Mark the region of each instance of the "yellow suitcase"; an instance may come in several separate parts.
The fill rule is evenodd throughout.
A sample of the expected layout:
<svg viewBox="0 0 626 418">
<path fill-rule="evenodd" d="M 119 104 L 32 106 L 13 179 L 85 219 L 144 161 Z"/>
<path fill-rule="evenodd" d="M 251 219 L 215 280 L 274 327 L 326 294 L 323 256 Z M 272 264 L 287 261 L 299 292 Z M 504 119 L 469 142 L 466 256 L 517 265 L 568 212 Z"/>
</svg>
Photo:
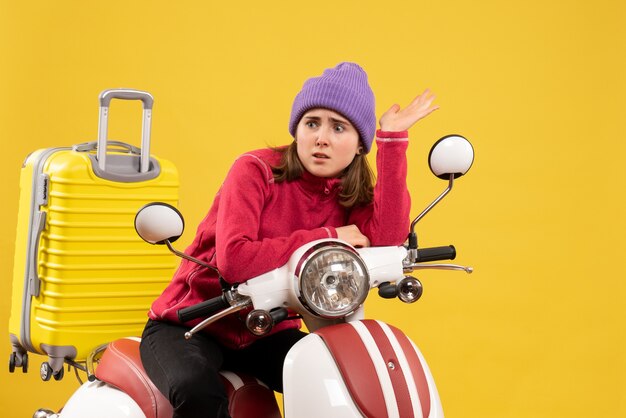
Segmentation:
<svg viewBox="0 0 626 418">
<path fill-rule="evenodd" d="M 13 349 L 10 360 L 10 372 L 20 366 L 25 373 L 28 368 L 28 352 L 47 355 L 48 359 L 41 367 L 42 380 L 62 378 L 64 361 L 80 368 L 91 352 L 100 345 L 123 336 L 140 335 L 147 318 L 146 314 L 153 299 L 157 297 L 170 280 L 177 264 L 175 257 L 162 247 L 145 245 L 134 229 L 134 216 L 138 209 L 149 202 L 160 201 L 178 205 L 178 173 L 172 163 L 149 155 L 150 132 L 153 98 L 149 93 L 125 89 L 103 91 L 100 96 L 100 115 L 98 141 L 69 147 L 37 150 L 27 158 L 22 168 L 12 296 L 12 306 L 9 324 L 10 339 Z M 112 98 L 143 101 L 143 131 L 141 148 L 119 142 L 107 141 L 108 110 Z"/>
</svg>

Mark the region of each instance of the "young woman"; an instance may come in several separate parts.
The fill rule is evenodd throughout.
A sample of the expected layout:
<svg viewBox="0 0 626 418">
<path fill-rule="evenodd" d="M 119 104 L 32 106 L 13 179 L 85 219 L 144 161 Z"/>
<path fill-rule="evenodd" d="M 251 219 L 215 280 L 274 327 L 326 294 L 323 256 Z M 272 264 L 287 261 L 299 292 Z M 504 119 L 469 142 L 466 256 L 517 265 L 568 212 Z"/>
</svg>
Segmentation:
<svg viewBox="0 0 626 418">
<path fill-rule="evenodd" d="M 308 79 L 294 101 L 288 128 L 295 141 L 286 147 L 258 150 L 242 155 L 235 161 L 187 252 L 217 267 L 228 283 L 239 283 L 285 264 L 294 250 L 307 242 L 330 237 L 342 239 L 355 246 L 384 245 L 399 245 L 405 240 L 409 221 L 410 199 L 406 185 L 408 128 L 439 107 L 432 104 L 434 97 L 427 90 L 403 110 L 396 104 L 380 117 L 380 130 L 376 131 L 374 96 L 363 69 L 354 63 L 341 63 L 318 77 Z M 183 339 L 184 332 L 199 322 L 179 323 L 176 311 L 219 295 L 222 289 L 216 274 L 191 262 L 183 261 L 170 284 L 152 306 L 141 344 L 141 356 L 146 370 L 155 384 L 172 403 L 175 417 L 228 417 L 227 398 L 217 372 L 223 367 L 254 375 L 274 390 L 282 392 L 282 365 L 289 348 L 306 334 L 300 330 L 300 320 L 286 320 L 275 326 L 268 336 L 256 337 L 249 333 L 242 321 L 247 312 L 226 317 L 190 340 Z M 376 135 L 378 180 L 375 186 L 366 156 Z"/>
</svg>

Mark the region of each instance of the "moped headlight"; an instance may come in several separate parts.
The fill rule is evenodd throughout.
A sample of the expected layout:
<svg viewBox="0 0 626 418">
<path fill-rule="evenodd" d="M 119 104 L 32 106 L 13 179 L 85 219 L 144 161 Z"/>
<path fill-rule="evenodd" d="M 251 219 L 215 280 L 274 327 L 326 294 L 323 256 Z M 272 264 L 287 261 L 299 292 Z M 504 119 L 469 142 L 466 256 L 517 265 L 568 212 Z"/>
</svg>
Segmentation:
<svg viewBox="0 0 626 418">
<path fill-rule="evenodd" d="M 360 256 L 352 247 L 339 243 L 324 243 L 310 249 L 302 258 L 296 270 L 297 284 L 300 302 L 311 312 L 325 318 L 337 318 L 345 316 L 355 311 L 366 299 L 370 284 L 369 275 L 364 263 Z"/>
</svg>

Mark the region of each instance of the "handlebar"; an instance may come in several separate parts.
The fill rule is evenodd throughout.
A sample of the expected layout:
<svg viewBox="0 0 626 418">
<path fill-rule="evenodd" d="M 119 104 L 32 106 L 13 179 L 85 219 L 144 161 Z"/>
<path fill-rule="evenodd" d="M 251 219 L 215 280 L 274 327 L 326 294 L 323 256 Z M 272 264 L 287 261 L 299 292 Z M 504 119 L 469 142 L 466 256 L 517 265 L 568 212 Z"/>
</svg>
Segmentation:
<svg viewBox="0 0 626 418">
<path fill-rule="evenodd" d="M 231 306 L 225 294 L 216 297 L 194 305 L 178 310 L 177 313 L 179 320 L 183 323 L 202 317 L 208 317 L 218 312 Z M 456 248 L 452 245 L 444 246 L 417 249 L 417 256 L 416 263 L 420 263 L 443 260 L 453 260 L 456 256 Z M 409 265 L 405 265 L 405 271 L 411 271 L 422 268 L 444 268 L 445 266 L 424 265 L 413 264 Z M 381 290 L 383 297 L 395 297 L 395 292 L 390 288 Z"/>
<path fill-rule="evenodd" d="M 218 311 L 229 307 L 230 305 L 226 298 L 224 294 L 189 307 L 178 310 L 177 313 L 179 320 L 183 323 L 187 322 L 200 317 L 207 317 Z"/>
<path fill-rule="evenodd" d="M 447 246 L 436 247 L 417 249 L 417 257 L 416 262 L 425 262 L 445 260 L 454 260 L 456 257 L 456 248 L 452 245 Z"/>
</svg>

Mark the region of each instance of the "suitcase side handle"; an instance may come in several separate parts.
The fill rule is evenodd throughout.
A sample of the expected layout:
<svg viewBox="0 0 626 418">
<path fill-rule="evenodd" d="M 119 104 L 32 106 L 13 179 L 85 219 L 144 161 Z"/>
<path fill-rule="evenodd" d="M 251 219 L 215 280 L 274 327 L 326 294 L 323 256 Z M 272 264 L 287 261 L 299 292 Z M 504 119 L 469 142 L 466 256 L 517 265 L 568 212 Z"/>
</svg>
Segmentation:
<svg viewBox="0 0 626 418">
<path fill-rule="evenodd" d="M 146 173 L 149 169 L 151 122 L 151 116 L 154 100 L 151 94 L 144 91 L 129 89 L 109 89 L 101 92 L 99 98 L 100 104 L 99 123 L 96 158 L 100 169 L 106 172 L 106 166 L 108 123 L 108 117 L 110 102 L 113 98 L 127 100 L 141 100 L 143 104 L 143 117 L 142 130 L 141 151 L 139 173 Z"/>
<path fill-rule="evenodd" d="M 141 149 L 133 145 L 125 143 L 120 141 L 111 140 L 107 142 L 107 149 L 115 149 L 126 152 L 130 154 L 141 155 Z M 87 142 L 73 145 L 71 150 L 78 152 L 88 152 L 93 151 L 98 149 L 98 145 L 97 141 L 91 141 Z"/>
<path fill-rule="evenodd" d="M 38 253 L 41 236 L 45 227 L 46 223 L 47 212 L 43 211 L 36 213 L 32 230 L 31 242 L 32 244 L 28 249 L 28 255 L 30 262 L 27 273 L 30 295 L 34 297 L 39 297 L 40 293 L 41 281 L 38 274 Z"/>
</svg>

